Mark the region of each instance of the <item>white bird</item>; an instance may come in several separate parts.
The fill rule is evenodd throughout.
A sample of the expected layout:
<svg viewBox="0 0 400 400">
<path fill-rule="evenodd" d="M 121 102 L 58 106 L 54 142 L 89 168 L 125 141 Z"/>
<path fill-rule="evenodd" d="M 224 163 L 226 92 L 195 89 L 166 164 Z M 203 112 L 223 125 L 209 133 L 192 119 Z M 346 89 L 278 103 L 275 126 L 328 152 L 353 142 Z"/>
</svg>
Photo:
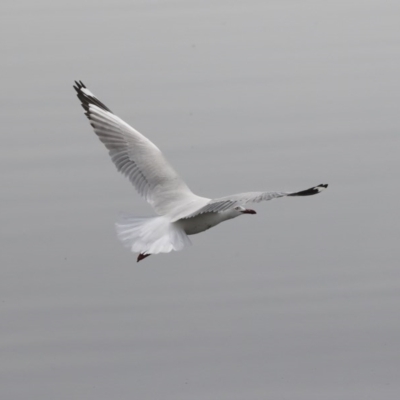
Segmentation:
<svg viewBox="0 0 400 400">
<path fill-rule="evenodd" d="M 221 198 L 211 199 L 195 195 L 170 165 L 161 152 L 152 142 L 117 116 L 106 106 L 80 81 L 75 81 L 74 89 L 96 134 L 109 151 L 109 155 L 119 171 L 127 176 L 140 195 L 152 206 L 158 216 L 142 217 L 127 216 L 116 224 L 118 238 L 133 252 L 139 253 L 137 262 L 152 254 L 167 253 L 173 250 L 178 251 L 192 244 L 187 236 L 202 232 L 227 220 L 232 219 L 244 214 L 257 214 L 254 210 L 244 208 L 246 204 L 287 196 L 305 196 L 317 194 L 328 187 L 326 183 L 298 192 L 253 192 L 237 194 Z"/>
</svg>

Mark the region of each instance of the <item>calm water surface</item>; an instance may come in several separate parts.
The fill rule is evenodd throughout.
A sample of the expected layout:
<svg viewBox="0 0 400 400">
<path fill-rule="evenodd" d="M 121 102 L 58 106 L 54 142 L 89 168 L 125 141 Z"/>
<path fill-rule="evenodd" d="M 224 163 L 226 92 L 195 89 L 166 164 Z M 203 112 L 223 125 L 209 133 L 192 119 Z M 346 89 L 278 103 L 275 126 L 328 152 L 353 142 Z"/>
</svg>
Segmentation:
<svg viewBox="0 0 400 400">
<path fill-rule="evenodd" d="M 71 1 L 2 2 L 0 121 L 1 126 L 0 171 L 1 186 L 0 397 L 4 399 L 199 399 L 291 399 L 300 400 L 396 399 L 400 392 L 400 305 L 399 196 L 400 7 L 397 1 L 303 2 L 261 1 Z M 151 209 L 116 170 L 85 119 L 71 86 L 74 79 L 82 79 L 109 107 L 156 143 L 196 193 L 211 197 L 252 190 L 299 190 L 327 181 L 330 190 L 313 198 L 276 200 L 257 206 L 257 215 L 231 221 L 193 239 L 194 246 L 182 252 L 152 257 L 140 263 L 116 240 L 113 225 L 120 211 L 149 216 Z"/>
</svg>

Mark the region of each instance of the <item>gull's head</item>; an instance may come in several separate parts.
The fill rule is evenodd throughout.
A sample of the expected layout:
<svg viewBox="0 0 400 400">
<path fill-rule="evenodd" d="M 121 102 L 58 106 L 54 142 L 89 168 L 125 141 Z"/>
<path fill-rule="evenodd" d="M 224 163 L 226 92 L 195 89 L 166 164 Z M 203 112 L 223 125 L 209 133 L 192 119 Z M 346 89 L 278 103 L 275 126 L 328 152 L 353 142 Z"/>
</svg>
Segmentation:
<svg viewBox="0 0 400 400">
<path fill-rule="evenodd" d="M 255 211 L 251 209 L 246 209 L 246 208 L 242 206 L 238 206 L 237 208 L 236 206 L 234 210 L 239 214 L 237 215 L 246 214 L 256 214 L 256 211 Z"/>
<path fill-rule="evenodd" d="M 256 214 L 255 210 L 247 209 L 242 206 L 238 206 L 219 213 L 220 215 L 223 220 L 227 220 L 235 218 L 240 216 L 244 214 Z"/>
</svg>

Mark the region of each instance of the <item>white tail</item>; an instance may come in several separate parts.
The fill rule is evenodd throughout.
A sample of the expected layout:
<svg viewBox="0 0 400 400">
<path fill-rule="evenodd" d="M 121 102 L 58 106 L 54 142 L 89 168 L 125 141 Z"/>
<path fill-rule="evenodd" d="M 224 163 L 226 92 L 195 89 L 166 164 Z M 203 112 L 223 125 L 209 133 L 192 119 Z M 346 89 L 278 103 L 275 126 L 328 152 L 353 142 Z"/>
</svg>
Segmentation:
<svg viewBox="0 0 400 400">
<path fill-rule="evenodd" d="M 184 230 L 177 224 L 171 223 L 169 219 L 163 216 L 151 217 L 144 217 L 122 216 L 119 222 L 115 223 L 119 239 L 123 242 L 124 246 L 128 247 L 131 251 L 143 254 L 149 254 L 166 253 L 173 250 L 177 251 L 182 250 L 185 246 L 192 245 Z"/>
</svg>

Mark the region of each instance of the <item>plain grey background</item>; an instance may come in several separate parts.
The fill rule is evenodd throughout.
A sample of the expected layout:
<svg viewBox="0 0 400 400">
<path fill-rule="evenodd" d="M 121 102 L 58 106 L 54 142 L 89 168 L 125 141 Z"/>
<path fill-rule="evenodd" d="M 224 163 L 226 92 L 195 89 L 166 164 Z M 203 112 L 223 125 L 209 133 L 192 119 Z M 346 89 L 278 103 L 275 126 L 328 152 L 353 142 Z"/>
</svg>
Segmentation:
<svg viewBox="0 0 400 400">
<path fill-rule="evenodd" d="M 140 1 L 132 0 L 98 1 L 3 0 L 1 7 L 0 174 L 1 184 L 0 397 L 4 399 L 86 399 L 247 400 L 396 399 L 400 394 L 400 349 L 399 194 L 400 7 L 398 1 Z M 296 199 L 280 199 L 256 206 L 258 214 L 230 221 L 192 239 L 194 245 L 182 252 L 150 257 L 141 263 L 117 241 L 113 225 L 120 211 L 149 216 L 152 210 L 117 171 L 86 120 L 72 88 L 73 79 L 81 79 L 114 112 L 154 141 L 197 194 L 213 197 L 254 190 L 298 190 L 329 182 L 329 189 L 318 196 Z"/>
</svg>

